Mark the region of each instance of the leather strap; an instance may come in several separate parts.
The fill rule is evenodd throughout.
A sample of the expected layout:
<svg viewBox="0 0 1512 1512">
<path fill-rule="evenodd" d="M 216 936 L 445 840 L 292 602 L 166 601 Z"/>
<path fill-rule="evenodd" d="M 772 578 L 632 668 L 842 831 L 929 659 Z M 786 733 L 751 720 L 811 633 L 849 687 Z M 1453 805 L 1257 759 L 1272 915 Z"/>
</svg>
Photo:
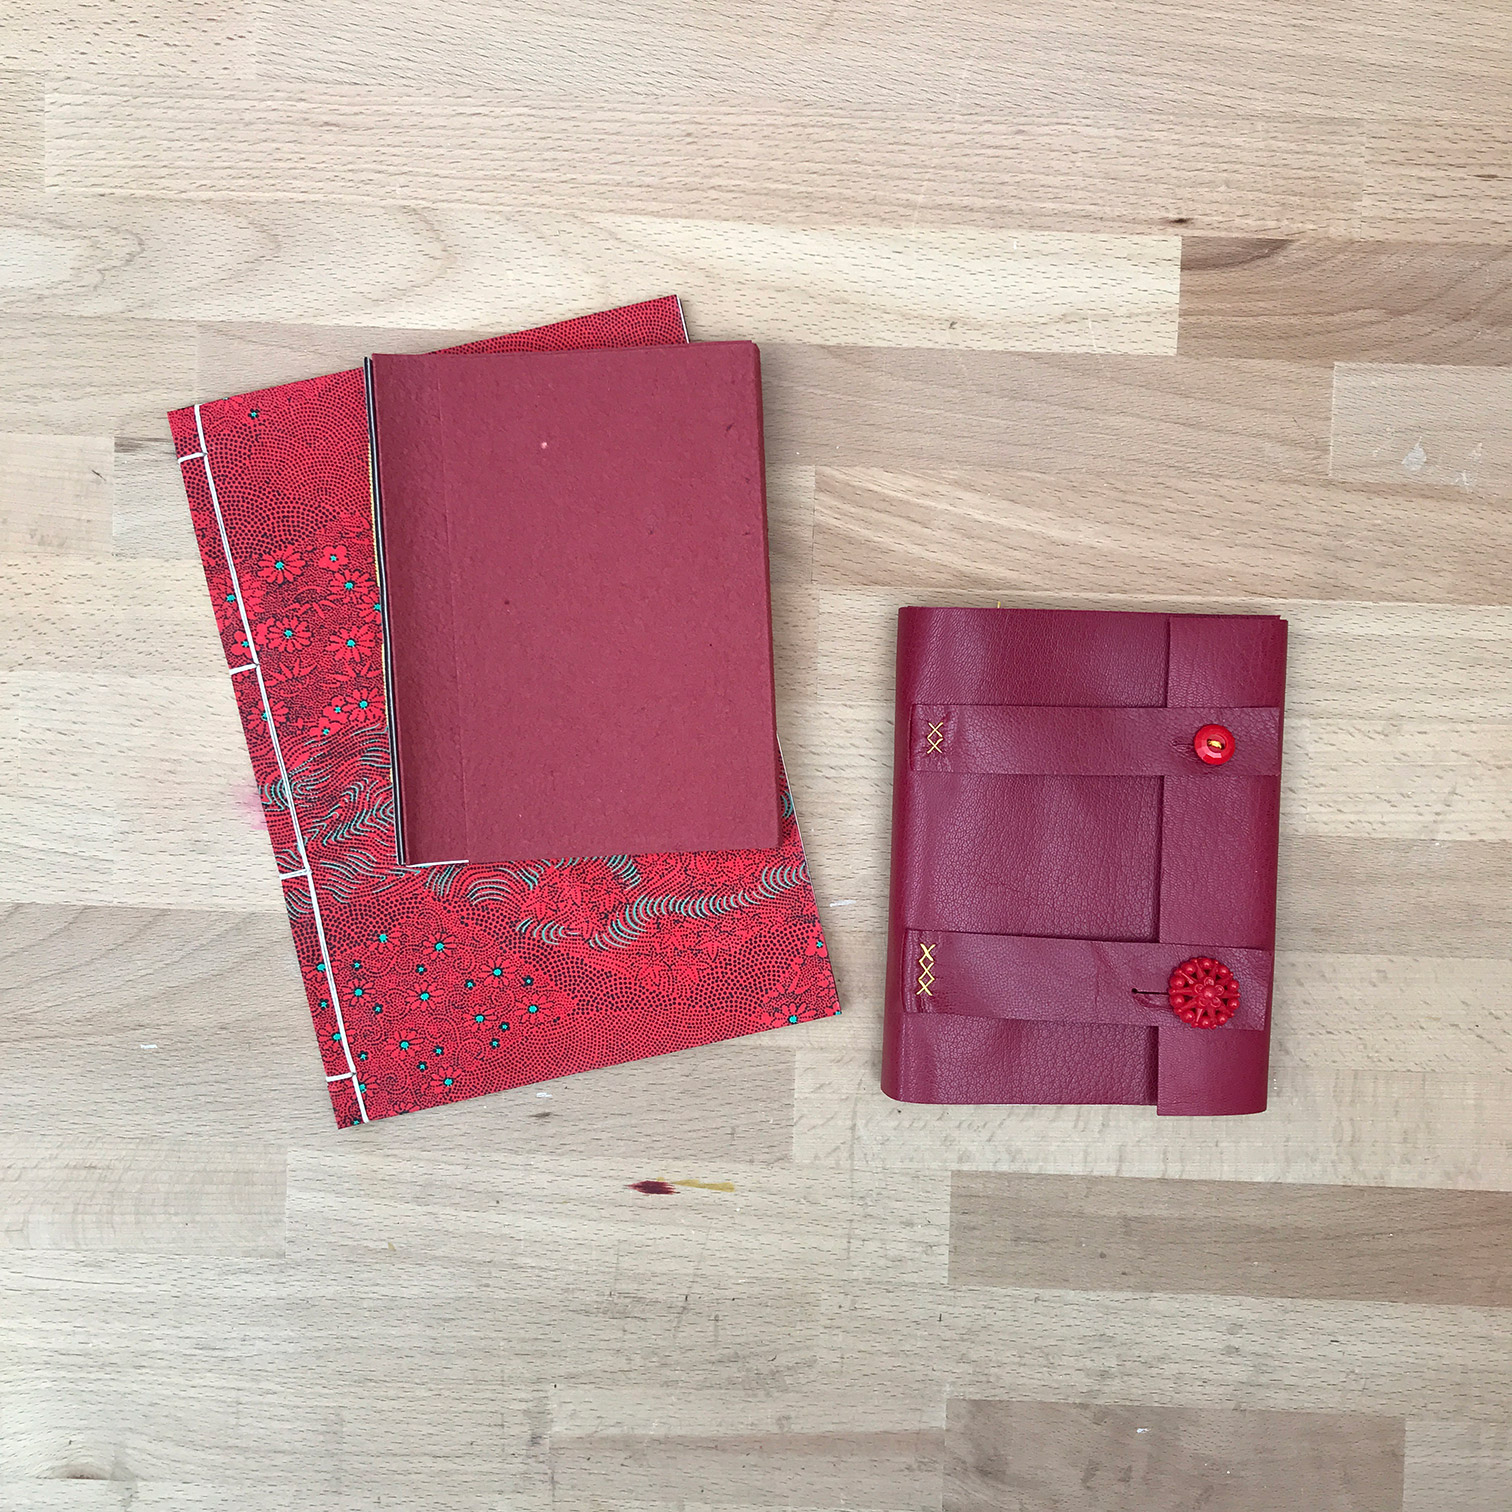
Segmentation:
<svg viewBox="0 0 1512 1512">
<path fill-rule="evenodd" d="M 1237 948 L 908 931 L 905 936 L 906 1010 L 896 1026 L 898 1052 L 916 1072 L 915 1092 L 920 1101 L 1036 1101 L 1048 1067 L 1055 1078 L 1060 1102 L 1153 1102 L 1162 1115 L 1216 1116 L 1263 1112 L 1267 1102 L 1269 1017 L 1273 956 L 1267 951 Z M 1228 966 L 1240 984 L 1240 1007 L 1229 1023 L 1218 1029 L 1195 1028 L 1176 1019 L 1163 995 L 1131 991 L 1135 985 L 1158 986 L 1179 962 L 1193 955 L 1214 955 Z"/>
<path fill-rule="evenodd" d="M 1200 943 L 1133 942 L 913 931 L 906 934 L 905 1005 L 912 1012 L 1055 1023 L 1099 1023 L 1187 1029 L 1173 1014 L 1164 992 L 1172 969 L 1189 958 L 1209 956 L 1223 961 L 1239 985 L 1239 1008 L 1223 1028 L 1190 1031 L 1210 1035 L 1267 1028 L 1273 975 L 1272 952 Z"/>
<path fill-rule="evenodd" d="M 1085 707 L 921 704 L 913 706 L 910 734 L 911 765 L 915 771 L 1010 775 L 1187 777 L 1212 781 L 1279 774 L 1281 756 L 1281 711 L 1276 708 Z M 1194 732 L 1207 724 L 1223 725 L 1235 736 L 1233 757 L 1220 768 L 1204 767 L 1193 747 Z"/>
</svg>

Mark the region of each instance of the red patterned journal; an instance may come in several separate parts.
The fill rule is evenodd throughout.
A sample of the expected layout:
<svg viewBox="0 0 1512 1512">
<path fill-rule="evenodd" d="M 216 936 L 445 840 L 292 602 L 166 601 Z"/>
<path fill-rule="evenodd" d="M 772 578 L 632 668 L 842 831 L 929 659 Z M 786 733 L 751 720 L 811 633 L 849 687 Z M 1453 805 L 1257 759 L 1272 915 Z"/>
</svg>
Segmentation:
<svg viewBox="0 0 1512 1512">
<path fill-rule="evenodd" d="M 368 429 L 362 372 L 354 370 L 176 411 L 169 417 L 205 570 L 274 850 L 336 1116 L 347 1125 L 838 1012 L 835 990 L 785 778 L 780 844 L 771 850 L 657 854 L 404 869 L 397 865 L 383 681 L 381 608 L 375 584 Z M 462 351 L 542 350 L 677 343 L 686 339 L 678 303 L 671 297 L 465 347 Z"/>
<path fill-rule="evenodd" d="M 898 1100 L 937 1103 L 1153 1103 L 1161 1114 L 1212 1115 L 1260 1112 L 1266 1108 L 1287 623 L 1272 616 L 1213 616 L 1003 609 L 903 608 L 899 621 L 895 750 L 893 868 L 882 1088 Z"/>
<path fill-rule="evenodd" d="M 773 848 L 780 838 L 759 357 L 751 342 L 717 342 L 538 353 L 374 357 L 368 366 L 377 455 L 379 538 L 391 682 L 388 720 L 395 738 L 400 855 L 403 863 L 504 862 L 547 855 Z"/>
</svg>

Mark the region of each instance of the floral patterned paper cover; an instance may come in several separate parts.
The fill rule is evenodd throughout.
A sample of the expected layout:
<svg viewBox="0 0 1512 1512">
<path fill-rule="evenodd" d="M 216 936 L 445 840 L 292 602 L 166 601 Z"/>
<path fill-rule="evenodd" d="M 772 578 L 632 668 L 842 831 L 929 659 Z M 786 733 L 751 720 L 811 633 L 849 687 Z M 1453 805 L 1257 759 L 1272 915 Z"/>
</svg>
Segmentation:
<svg viewBox="0 0 1512 1512">
<path fill-rule="evenodd" d="M 170 422 L 209 587 L 273 847 L 336 1117 L 343 1126 L 836 1013 L 840 1010 L 786 779 L 782 839 L 778 849 L 544 860 L 513 866 L 398 867 L 384 693 L 382 604 L 375 580 L 367 419 L 362 372 L 353 370 L 172 412 Z M 459 348 L 462 352 L 678 343 L 687 340 L 677 299 L 670 297 Z"/>
</svg>

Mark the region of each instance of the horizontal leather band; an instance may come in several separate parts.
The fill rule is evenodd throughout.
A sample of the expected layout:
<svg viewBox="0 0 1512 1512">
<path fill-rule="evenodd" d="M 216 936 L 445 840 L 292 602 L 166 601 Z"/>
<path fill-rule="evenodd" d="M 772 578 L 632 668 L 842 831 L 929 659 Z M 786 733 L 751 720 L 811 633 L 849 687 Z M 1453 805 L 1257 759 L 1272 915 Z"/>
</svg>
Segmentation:
<svg viewBox="0 0 1512 1512">
<path fill-rule="evenodd" d="M 1194 1030 L 1180 1024 L 1158 1029 L 1116 1025 L 1064 1025 L 904 1013 L 894 1025 L 893 1058 L 883 1068 L 883 1091 L 906 1101 L 945 1104 L 1153 1104 L 1160 1115 L 1212 1117 L 1262 1113 L 1268 1101 L 1268 1035 L 1254 1032 L 1231 1034 Z"/>
<path fill-rule="evenodd" d="M 1165 991 L 1171 971 L 1189 958 L 1207 956 L 1224 962 L 1239 984 L 1239 1007 L 1229 1022 L 1220 1029 L 1190 1029 L 1192 1033 L 1211 1035 L 1243 1030 L 1263 1030 L 1268 1026 L 1273 974 L 1273 952 L 1200 943 L 1132 942 L 919 931 L 907 931 L 903 961 L 905 1007 L 917 1013 L 1068 1024 L 1117 1024 L 1188 1030 L 1171 1009 Z"/>
<path fill-rule="evenodd" d="M 1079 776 L 1203 776 L 1211 780 L 1278 775 L 1281 761 L 1281 712 L 1278 708 L 1220 707 L 1184 708 L 914 704 L 908 744 L 914 771 L 1012 775 Z M 1222 725 L 1234 734 L 1234 755 L 1221 766 L 1207 766 L 1197 757 L 1192 740 L 1201 726 Z"/>
</svg>

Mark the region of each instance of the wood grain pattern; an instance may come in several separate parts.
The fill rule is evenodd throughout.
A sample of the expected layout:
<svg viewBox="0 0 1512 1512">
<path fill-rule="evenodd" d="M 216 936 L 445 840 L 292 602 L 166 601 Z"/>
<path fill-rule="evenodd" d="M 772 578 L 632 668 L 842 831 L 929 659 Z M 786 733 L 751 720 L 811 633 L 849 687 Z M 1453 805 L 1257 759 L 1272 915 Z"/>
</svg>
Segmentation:
<svg viewBox="0 0 1512 1512">
<path fill-rule="evenodd" d="M 962 1287 L 949 1290 L 941 1333 L 952 1395 L 999 1399 L 1084 1401 L 1095 1404 L 1202 1406 L 1215 1401 L 1242 1410 L 1333 1412 L 1346 1400 L 1352 1414 L 1504 1422 L 1512 1400 L 1512 1315 L 1505 1309 L 1375 1306 L 1346 1302 L 1149 1295 L 1111 1297 L 1093 1293 Z"/>
<path fill-rule="evenodd" d="M 171 439 L 155 440 L 121 440 L 115 443 L 113 458 L 113 495 L 110 526 L 111 555 L 193 563 L 200 559 L 191 521 L 182 501 L 182 479 Z"/>
<path fill-rule="evenodd" d="M 57 88 L 47 94 L 47 187 L 74 192 L 506 205 L 551 210 L 570 181 L 600 213 L 707 217 L 787 225 L 966 226 L 1008 224 L 1030 229 L 1169 233 L 1174 226 L 1243 234 L 1355 232 L 1363 193 L 1361 128 L 1356 121 L 1279 114 L 1245 122 L 1213 113 L 1122 118 L 1103 111 L 887 110 L 837 108 L 829 104 L 565 103 L 550 98 L 521 103 L 489 93 L 421 97 L 369 85 L 211 87 L 164 83 L 150 93 L 103 79 L 87 88 Z M 1498 210 L 1467 187 L 1449 206 L 1457 225 L 1470 221 L 1484 238 Z"/>
<path fill-rule="evenodd" d="M 358 12 L 318 19 L 293 0 L 256 0 L 259 73 L 298 80 L 359 83 L 380 80 L 461 91 L 482 87 L 557 93 L 567 77 L 592 95 L 804 102 L 817 96 L 849 105 L 923 106 L 950 103 L 968 111 L 1004 105 L 1145 111 L 1187 101 L 1231 113 L 1291 113 L 1385 118 L 1495 115 L 1504 102 L 1500 89 L 1512 72 L 1512 52 L 1493 6 L 1483 3 L 1456 11 L 1453 26 L 1405 0 L 1349 0 L 1321 16 L 1287 7 L 1261 12 L 1222 13 L 1197 0 L 1113 10 L 1014 0 L 987 10 L 969 0 L 946 0 L 926 13 L 879 14 L 864 5 L 827 6 L 820 0 L 761 0 L 715 16 L 690 16 L 671 0 L 640 0 L 584 50 L 581 37 L 601 19 L 589 0 L 566 0 L 545 11 L 529 4 L 460 0 L 438 15 L 414 0 L 371 0 Z M 384 43 L 424 24 L 428 46 L 411 52 Z"/>
<path fill-rule="evenodd" d="M 1478 121 L 1438 120 L 1401 132 L 1375 130 L 1367 135 L 1360 234 L 1385 240 L 1415 240 L 1449 231 L 1446 240 L 1473 242 L 1505 238 L 1512 223 L 1512 181 L 1505 170 L 1512 147 L 1512 133 L 1504 119 L 1494 115 Z"/>
<path fill-rule="evenodd" d="M 196 393 L 220 396 L 250 392 L 317 374 L 336 372 L 360 366 L 365 357 L 380 350 L 398 353 L 419 353 L 461 343 L 485 333 L 467 329 L 391 329 L 379 326 L 324 326 L 298 323 L 229 321 L 201 325 L 198 329 Z"/>
<path fill-rule="evenodd" d="M 1141 470 L 1231 474 L 1240 478 L 1319 477 L 1327 473 L 1328 370 L 1302 365 L 1107 356 L 1090 363 L 1061 356 L 780 346 L 764 352 L 764 376 L 777 402 L 766 415 L 768 455 L 828 467 L 875 466 L 890 469 L 985 467 L 1042 471 L 1123 472 L 1136 458 Z"/>
<path fill-rule="evenodd" d="M 114 447 L 109 437 L 0 436 L 0 550 L 6 553 L 41 552 L 82 556 L 103 555 L 110 541 Z"/>
<path fill-rule="evenodd" d="M 136 0 L 128 7 L 82 8 L 62 0 L 45 0 L 10 17 L 0 47 L 0 68 L 21 68 L 69 74 L 102 72 L 144 75 L 175 73 L 194 76 L 247 74 L 251 65 L 250 6 L 238 0 L 228 4 L 208 4 L 201 0 Z"/>
<path fill-rule="evenodd" d="M 195 388 L 196 337 L 192 326 L 122 321 L 78 321 L 54 317 L 0 317 L 0 340 L 8 357 L 0 372 L 0 427 L 7 431 L 80 435 L 108 434 L 157 438 L 167 436 L 165 410 L 193 399 Z"/>
<path fill-rule="evenodd" d="M 803 585 L 811 582 L 813 573 L 815 469 L 799 466 L 771 466 L 766 472 L 768 547 L 771 579 L 774 584 Z"/>
<path fill-rule="evenodd" d="M 1512 1120 L 1512 1078 L 1500 1070 L 1438 1072 L 1273 1063 L 1269 1107 L 1263 1120 L 1215 1130 L 1214 1139 L 1197 1138 L 1193 1128 L 1140 1109 L 1029 1107 L 945 1108 L 894 1104 L 880 1092 L 878 1035 L 862 1046 L 811 1042 L 797 1050 L 795 1153 L 800 1161 L 849 1168 L 1024 1171 L 1043 1174 L 1148 1177 L 1199 1180 L 1445 1187 L 1498 1191 L 1512 1188 L 1512 1158 L 1503 1139 L 1486 1137 Z"/>
<path fill-rule="evenodd" d="M 1118 1512 L 1131 1505 L 1159 1506 L 1177 1512 L 1287 1512 L 1298 1506 L 1328 1507 L 1339 1512 L 1389 1512 L 1402 1506 L 1404 1434 L 1400 1419 L 1305 1412 L 1237 1412 L 1220 1409 L 1116 1407 L 1026 1401 L 1010 1402 L 960 1400 L 951 1402 L 946 1444 L 944 1512 L 1058 1512 L 1075 1507 L 1090 1512 Z"/>
<path fill-rule="evenodd" d="M 1501 1009 L 1510 968 L 1506 958 L 1400 956 L 1281 950 L 1277 956 L 1271 1058 L 1277 1068 L 1341 1069 L 1499 1077 L 1512 1071 L 1512 1026 Z M 826 935 L 845 1011 L 844 1022 L 809 1038 L 806 1048 L 871 1057 L 880 1031 L 881 1004 L 875 987 L 885 968 L 885 929 L 857 913 L 854 899 L 822 897 L 833 918 Z M 1353 1126 L 1335 1137 L 1353 1141 L 1359 1133 Z"/>
<path fill-rule="evenodd" d="M 406 1142 L 406 1149 L 298 1152 L 290 1157 L 290 1251 L 319 1258 L 365 1259 L 378 1249 L 424 1260 L 439 1243 L 464 1253 L 486 1253 L 523 1283 L 593 1288 L 602 1260 L 597 1245 L 582 1245 L 583 1230 L 598 1222 L 614 1232 L 619 1283 L 631 1291 L 653 1286 L 661 1275 L 706 1273 L 721 1285 L 757 1284 L 767 1277 L 800 1273 L 817 1284 L 889 1279 L 901 1285 L 931 1286 L 944 1282 L 952 1221 L 949 1183 L 934 1173 L 897 1178 L 861 1174 L 839 1187 L 828 1172 L 721 1159 L 692 1168 L 644 1165 L 644 1157 L 621 1150 L 571 1162 L 508 1151 L 446 1158 Z M 648 1194 L 635 1185 L 649 1178 L 675 1190 Z"/>
<path fill-rule="evenodd" d="M 6 198 L 42 189 L 44 168 L 43 79 L 37 74 L 0 72 L 0 191 Z"/>
<path fill-rule="evenodd" d="M 1009 596 L 977 589 L 819 589 L 813 613 L 819 632 L 818 694 L 828 705 L 867 705 L 890 712 L 897 608 L 909 603 L 990 606 L 999 601 L 1027 607 L 1101 608 L 1183 612 L 1270 612 L 1288 618 L 1288 715 L 1339 718 L 1420 718 L 1498 722 L 1512 719 L 1512 663 L 1506 653 L 1512 641 L 1512 612 L 1502 605 L 1335 604 L 1283 599 L 1230 598 L 1200 591 L 1107 594 L 1065 593 L 1049 588 Z"/>
<path fill-rule="evenodd" d="M 807 1507 L 846 1504 L 910 1507 L 933 1504 L 941 1480 L 942 1436 L 937 1429 L 924 1431 L 770 1434 L 759 1430 L 749 1434 L 563 1437 L 552 1441 L 551 1482 L 565 1498 L 587 1504 L 602 1498 L 677 1501 L 696 1498 L 704 1503 L 770 1506 L 796 1503 Z M 780 1503 L 774 1496 L 774 1485 L 783 1487 Z"/>
<path fill-rule="evenodd" d="M 90 316 L 504 330 L 527 326 L 555 307 L 590 308 L 676 290 L 700 335 L 772 342 L 1169 354 L 1176 348 L 1180 244 L 1176 237 L 925 228 L 755 227 L 743 222 L 638 215 L 534 213 L 475 205 L 327 205 L 254 200 L 174 201 L 52 194 L 17 202 L 10 211 L 10 235 L 29 251 L 29 278 L 0 297 L 13 316 L 35 311 Z M 339 239 L 362 245 L 360 276 L 322 252 Z"/>
<path fill-rule="evenodd" d="M 1432 930 L 1437 955 L 1501 955 L 1512 932 L 1512 845 L 1501 842 L 1379 839 L 1367 840 L 1338 836 L 1288 836 L 1283 842 L 1280 864 L 1289 885 L 1278 904 L 1278 929 L 1296 948 L 1396 954 Z"/>
<path fill-rule="evenodd" d="M 123 559 L 19 553 L 0 561 L 0 672 L 66 678 L 92 674 L 107 677 L 181 677 L 224 682 L 225 656 L 214 636 L 206 633 L 213 620 L 199 560 Z M 211 728 L 225 735 L 225 720 L 212 718 Z M 219 738 L 215 745 L 230 752 L 235 747 Z M 222 701 L 221 711 L 235 707 Z"/>
<path fill-rule="evenodd" d="M 0 849 L 0 1512 L 372 1512 L 401 1505 L 516 1512 L 1178 1508 L 1500 1512 L 1512 1501 L 1512 1328 L 1502 1241 L 1512 1176 L 1512 537 L 1511 21 L 1503 0 L 1218 7 L 1205 0 L 943 0 L 929 7 L 777 0 L 698 8 L 660 0 L 361 0 L 322 9 L 297 0 L 39 0 L 0 27 Z M 779 728 L 845 1011 L 838 1019 L 336 1132 L 163 417 L 166 409 L 673 290 L 696 336 L 763 343 Z M 1271 1111 L 1198 1125 L 1141 1109 L 904 1107 L 880 1093 L 895 612 L 903 603 L 1283 613 L 1291 625 Z"/>
<path fill-rule="evenodd" d="M 1464 494 L 1505 495 L 1512 491 L 1512 371 L 1500 368 L 1434 368 L 1340 364 L 1336 371 L 1330 472 L 1335 478 L 1374 483 L 1408 481 L 1421 488 L 1457 489 Z"/>
<path fill-rule="evenodd" d="M 952 1284 L 1261 1297 L 1319 1298 L 1479 1307 L 1512 1306 L 1512 1259 L 1504 1242 L 1512 1216 L 1512 1194 L 1232 1182 L 1152 1181 L 958 1172 L 951 1183 L 951 1279 Z"/>
<path fill-rule="evenodd" d="M 1460 246 L 1431 243 L 1373 244 L 1343 241 L 1188 237 L 1183 241 L 1180 351 L 1190 356 L 1397 363 L 1504 364 L 1512 360 L 1512 258 L 1503 246 Z"/>
<path fill-rule="evenodd" d="M 0 949 L 11 1052 L 0 1061 L 0 1144 L 53 1131 L 62 1140 L 175 1138 L 187 1143 L 238 1129 L 248 1138 L 319 1149 L 327 1143 L 331 1113 L 283 912 L 237 914 L 215 910 L 76 907 L 36 904 L 5 908 L 0 915 Z M 363 1148 L 465 1153 L 479 1144 L 570 1159 L 613 1149 L 629 1161 L 768 1165 L 787 1159 L 792 1143 L 793 1050 L 780 1042 L 757 1039 L 581 1076 L 553 1085 L 548 1099 L 527 1088 L 486 1099 L 478 1105 L 489 1127 L 428 1116 L 390 1121 L 364 1131 Z"/>
<path fill-rule="evenodd" d="M 47 1141 L 12 1138 L 0 1163 L 0 1250 L 138 1251 L 177 1254 L 281 1255 L 284 1249 L 285 1159 L 279 1144 L 220 1147 L 202 1142 L 191 1165 L 169 1141 L 123 1143 L 109 1139 L 61 1149 Z"/>
<path fill-rule="evenodd" d="M 1402 1072 L 1456 1072 L 1469 1075 L 1512 1073 L 1512 1022 L 1502 1010 L 1509 967 L 1504 958 L 1392 956 L 1281 951 L 1277 958 L 1272 1055 L 1277 1064 L 1369 1068 Z"/>
<path fill-rule="evenodd" d="M 5 713 L 0 755 L 12 778 L 0 798 L 0 821 L 10 841 L 0 900 L 80 904 L 283 911 L 283 901 L 250 762 L 234 737 L 240 725 L 226 677 L 123 675 L 71 669 L 16 672 L 0 677 L 0 707 Z M 195 761 L 174 762 L 172 753 L 198 747 Z M 207 721 L 223 737 L 206 743 L 201 733 Z M 92 778 L 95 763 L 110 768 Z"/>
<path fill-rule="evenodd" d="M 1064 592 L 1094 594 L 1194 591 L 1269 599 L 1362 599 L 1471 603 L 1500 602 L 1511 587 L 1512 529 L 1504 506 L 1469 494 L 1446 500 L 1426 519 L 1418 491 L 1305 481 L 1117 471 L 1104 476 L 1081 471 L 896 473 L 873 467 L 819 467 L 816 480 L 815 568 L 827 584 L 862 586 L 906 583 L 944 591 L 972 588 L 1033 595 L 1052 583 Z"/>
<path fill-rule="evenodd" d="M 1436 723 L 1304 716 L 1288 723 L 1285 750 L 1289 768 L 1283 780 L 1289 834 L 1479 842 L 1512 840 L 1512 826 L 1503 810 L 1503 797 L 1509 780 L 1508 765 L 1493 748 L 1512 728 L 1502 724 L 1445 721 Z"/>
<path fill-rule="evenodd" d="M 324 1372 L 302 1372 L 293 1363 L 245 1371 L 235 1390 L 219 1386 L 215 1372 L 202 1369 L 166 1376 L 144 1330 L 137 1341 L 150 1379 L 128 1397 L 125 1387 L 144 1370 L 126 1357 L 102 1359 L 93 1371 L 77 1357 L 23 1377 L 23 1385 L 3 1399 L 10 1431 L 9 1477 L 15 1482 L 49 1479 L 110 1482 L 116 1508 L 134 1483 L 178 1493 L 236 1474 L 255 1485 L 263 1497 L 299 1497 L 304 1487 L 333 1498 L 349 1485 L 380 1481 L 404 1498 L 423 1497 L 439 1479 L 450 1479 L 462 1494 L 541 1494 L 540 1453 L 529 1446 L 529 1403 L 499 1384 L 476 1390 L 418 1433 L 403 1390 L 385 1383 L 380 1372 L 351 1364 L 346 1370 L 346 1400 L 337 1401 L 338 1380 Z M 295 1319 L 283 1310 L 242 1326 L 244 1341 L 268 1349 Z M 211 1329 L 186 1325 L 185 1331 L 210 1343 Z M 164 1276 L 170 1285 L 183 1286 L 180 1276 Z M 417 1352 L 416 1365 L 435 1360 Z"/>
<path fill-rule="evenodd" d="M 1404 1506 L 1411 1512 L 1498 1512 L 1512 1497 L 1512 1433 L 1505 1424 L 1414 1420 L 1407 1425 Z"/>
</svg>

